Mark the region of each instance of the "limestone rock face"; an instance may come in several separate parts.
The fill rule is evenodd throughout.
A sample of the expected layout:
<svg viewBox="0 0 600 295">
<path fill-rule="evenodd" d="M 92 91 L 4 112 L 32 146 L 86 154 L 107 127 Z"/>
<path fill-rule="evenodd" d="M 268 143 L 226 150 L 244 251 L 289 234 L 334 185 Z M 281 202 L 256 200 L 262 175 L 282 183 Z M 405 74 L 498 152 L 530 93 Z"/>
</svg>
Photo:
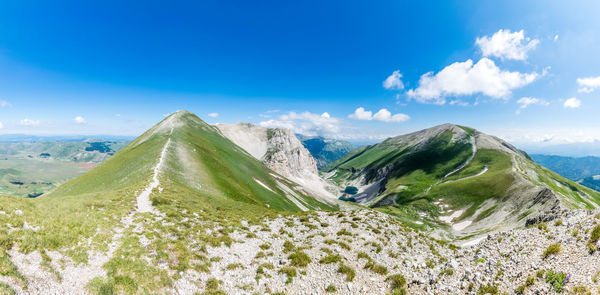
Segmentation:
<svg viewBox="0 0 600 295">
<path fill-rule="evenodd" d="M 259 160 L 272 170 L 292 181 L 300 185 L 303 190 L 311 195 L 328 199 L 337 199 L 332 192 L 337 189 L 320 178 L 315 160 L 302 143 L 291 130 L 283 128 L 266 128 L 247 123 L 237 123 L 235 124 L 217 124 L 216 126 L 221 132 L 227 138 Z"/>
<path fill-rule="evenodd" d="M 267 143 L 268 149 L 261 159 L 268 167 L 286 177 L 301 177 L 309 174 L 318 175 L 318 171 L 316 166 L 316 162 L 310 153 L 295 136 L 291 130 L 287 129 L 267 129 Z"/>
</svg>

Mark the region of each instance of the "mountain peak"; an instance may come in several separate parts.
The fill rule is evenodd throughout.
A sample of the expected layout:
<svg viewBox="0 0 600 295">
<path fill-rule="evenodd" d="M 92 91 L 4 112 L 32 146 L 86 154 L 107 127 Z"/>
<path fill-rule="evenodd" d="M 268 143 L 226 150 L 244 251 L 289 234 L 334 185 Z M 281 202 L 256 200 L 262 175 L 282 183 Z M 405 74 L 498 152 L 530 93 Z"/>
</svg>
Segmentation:
<svg viewBox="0 0 600 295">
<path fill-rule="evenodd" d="M 164 136 L 169 135 L 169 136 L 181 128 L 187 127 L 192 128 L 201 128 L 207 131 L 209 130 L 215 132 L 215 128 L 208 124 L 194 114 L 188 111 L 184 110 L 179 110 L 167 116 L 161 121 L 155 125 L 139 137 L 133 144 L 139 144 L 144 142 L 150 138 L 156 135 L 162 135 Z"/>
<path fill-rule="evenodd" d="M 389 138 L 383 142 L 385 144 L 399 146 L 410 146 L 415 147 L 424 146 L 441 135 L 450 133 L 452 142 L 463 141 L 470 141 L 472 136 L 476 134 L 476 130 L 471 128 L 449 123 L 439 125 L 407 134 Z"/>
</svg>

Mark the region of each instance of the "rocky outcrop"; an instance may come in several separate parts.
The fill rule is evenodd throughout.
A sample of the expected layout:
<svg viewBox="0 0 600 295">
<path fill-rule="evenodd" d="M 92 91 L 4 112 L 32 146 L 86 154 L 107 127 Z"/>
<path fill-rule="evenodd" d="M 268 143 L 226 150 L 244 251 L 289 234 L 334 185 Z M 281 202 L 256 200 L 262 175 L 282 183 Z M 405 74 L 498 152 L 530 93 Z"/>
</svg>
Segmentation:
<svg viewBox="0 0 600 295">
<path fill-rule="evenodd" d="M 301 143 L 291 130 L 280 128 L 266 128 L 246 123 L 239 123 L 235 124 L 218 124 L 217 126 L 223 135 L 255 157 L 265 163 L 269 168 L 287 178 L 304 176 L 308 174 L 318 175 L 316 163 L 308 150 Z"/>
<path fill-rule="evenodd" d="M 267 135 L 267 145 L 268 149 L 261 159 L 268 167 L 286 177 L 299 177 L 308 174 L 318 175 L 316 163 L 314 159 L 309 152 L 296 137 L 290 129 L 266 129 Z"/>
<path fill-rule="evenodd" d="M 291 130 L 283 128 L 266 128 L 246 123 L 238 123 L 236 124 L 220 124 L 216 125 L 223 135 L 256 158 L 261 161 L 272 170 L 292 181 L 300 185 L 304 191 L 316 197 L 323 197 L 326 199 L 337 199 L 331 192 L 336 189 L 320 178 L 315 160 L 309 152 Z"/>
</svg>

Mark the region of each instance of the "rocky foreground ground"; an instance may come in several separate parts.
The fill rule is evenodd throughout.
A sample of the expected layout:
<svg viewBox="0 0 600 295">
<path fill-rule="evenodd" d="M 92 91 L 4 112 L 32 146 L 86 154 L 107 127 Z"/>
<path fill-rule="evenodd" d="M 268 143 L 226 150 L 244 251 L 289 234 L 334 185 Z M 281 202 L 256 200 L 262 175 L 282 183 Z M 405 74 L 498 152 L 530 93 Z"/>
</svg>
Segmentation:
<svg viewBox="0 0 600 295">
<path fill-rule="evenodd" d="M 440 294 L 589 294 L 598 292 L 600 263 L 596 249 L 600 234 L 600 211 L 566 211 L 560 214 L 544 217 L 538 222 L 524 229 L 490 235 L 477 244 L 466 248 L 459 248 L 448 243 L 434 240 L 403 225 L 390 216 L 369 210 L 354 210 L 339 212 L 318 212 L 272 218 L 259 225 L 251 225 L 242 221 L 239 227 L 230 234 L 232 241 L 216 247 L 208 246 L 203 251 L 204 269 L 182 269 L 168 272 L 175 279 L 170 287 L 162 289 L 160 293 L 181 294 Z M 5 276 L 7 270 L 3 269 L 1 280 L 18 293 L 45 294 L 49 292 L 86 293 L 92 289 L 80 284 L 73 288 L 55 288 L 73 280 L 72 276 L 91 276 L 86 274 L 74 272 L 73 263 L 50 252 L 48 263 L 36 252 L 24 254 L 14 249 L 9 252 L 12 261 L 28 283 L 25 289 L 17 278 Z M 158 261 L 158 266 L 168 271 L 168 263 Z M 102 276 L 103 269 L 95 268 L 95 275 Z"/>
</svg>

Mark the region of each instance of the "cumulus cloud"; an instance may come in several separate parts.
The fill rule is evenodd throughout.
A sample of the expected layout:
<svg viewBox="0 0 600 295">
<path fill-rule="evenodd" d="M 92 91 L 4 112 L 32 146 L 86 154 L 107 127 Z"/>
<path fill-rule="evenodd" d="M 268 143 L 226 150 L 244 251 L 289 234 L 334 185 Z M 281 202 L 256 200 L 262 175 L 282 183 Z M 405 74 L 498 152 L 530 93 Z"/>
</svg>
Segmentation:
<svg viewBox="0 0 600 295">
<path fill-rule="evenodd" d="M 518 115 L 524 109 L 525 109 L 530 105 L 539 105 L 546 106 L 550 104 L 546 101 L 541 99 L 530 97 L 522 97 L 516 102 L 520 105 L 516 112 Z"/>
<path fill-rule="evenodd" d="M 34 120 L 26 118 L 20 121 L 20 123 L 21 125 L 26 126 L 35 126 L 40 124 L 40 121 L 38 120 Z"/>
<path fill-rule="evenodd" d="M 209 113 L 208 116 L 213 118 L 217 118 L 219 115 L 219 113 L 215 113 L 217 112 L 213 113 Z"/>
<path fill-rule="evenodd" d="M 513 89 L 520 88 L 533 82 L 540 75 L 537 73 L 525 73 L 505 71 L 500 69 L 493 61 L 487 58 L 483 58 L 474 65 L 471 59 L 464 62 L 456 62 L 446 67 L 436 74 L 429 72 L 421 76 L 417 89 L 410 89 L 407 93 L 409 97 L 423 103 L 446 104 L 445 96 L 454 96 L 471 95 L 480 93 L 495 98 L 502 98 L 512 93 Z"/>
<path fill-rule="evenodd" d="M 85 120 L 86 119 L 80 116 L 76 116 L 74 119 L 75 123 L 80 124 L 85 124 L 88 122 Z"/>
<path fill-rule="evenodd" d="M 564 103 L 564 107 L 567 108 L 579 108 L 581 105 L 581 101 L 575 97 L 574 97 L 567 99 Z"/>
<path fill-rule="evenodd" d="M 0 100 L 0 107 L 9 107 L 13 105 L 9 102 L 5 100 Z"/>
<path fill-rule="evenodd" d="M 290 112 L 280 116 L 277 118 L 260 122 L 259 125 L 263 127 L 272 128 L 286 128 L 290 129 L 296 133 L 312 136 L 329 136 L 334 135 L 339 132 L 342 123 L 341 119 L 332 117 L 326 112 L 319 114 L 308 112 L 297 113 L 295 112 Z"/>
<path fill-rule="evenodd" d="M 479 38 L 477 38 L 475 44 L 481 49 L 483 56 L 487 57 L 490 56 L 497 57 L 501 59 L 526 60 L 528 52 L 534 49 L 539 44 L 539 40 L 530 38 L 524 36 L 524 31 L 512 32 L 509 30 L 503 30 L 501 29 L 490 37 L 486 36 Z"/>
<path fill-rule="evenodd" d="M 372 112 L 370 111 L 364 111 L 366 110 L 362 107 L 360 107 L 356 109 L 354 113 L 349 115 L 348 117 L 353 119 L 360 120 L 371 120 L 373 119 Z"/>
<path fill-rule="evenodd" d="M 400 90 L 404 89 L 404 85 L 401 79 L 403 77 L 401 73 L 397 70 L 396 70 L 389 76 L 386 79 L 383 83 L 383 87 L 386 89 L 391 90 L 395 89 Z"/>
<path fill-rule="evenodd" d="M 576 80 L 577 84 L 581 87 L 578 90 L 578 92 L 583 93 L 588 93 L 592 92 L 598 88 L 600 88 L 600 76 L 596 77 L 579 78 Z"/>
<path fill-rule="evenodd" d="M 354 113 L 349 115 L 348 117 L 353 119 L 360 120 L 372 120 L 384 122 L 404 122 L 410 119 L 408 115 L 400 113 L 392 115 L 391 112 L 384 108 L 380 109 L 378 112 L 373 115 L 371 111 L 367 111 L 362 107 L 358 107 Z"/>
</svg>

